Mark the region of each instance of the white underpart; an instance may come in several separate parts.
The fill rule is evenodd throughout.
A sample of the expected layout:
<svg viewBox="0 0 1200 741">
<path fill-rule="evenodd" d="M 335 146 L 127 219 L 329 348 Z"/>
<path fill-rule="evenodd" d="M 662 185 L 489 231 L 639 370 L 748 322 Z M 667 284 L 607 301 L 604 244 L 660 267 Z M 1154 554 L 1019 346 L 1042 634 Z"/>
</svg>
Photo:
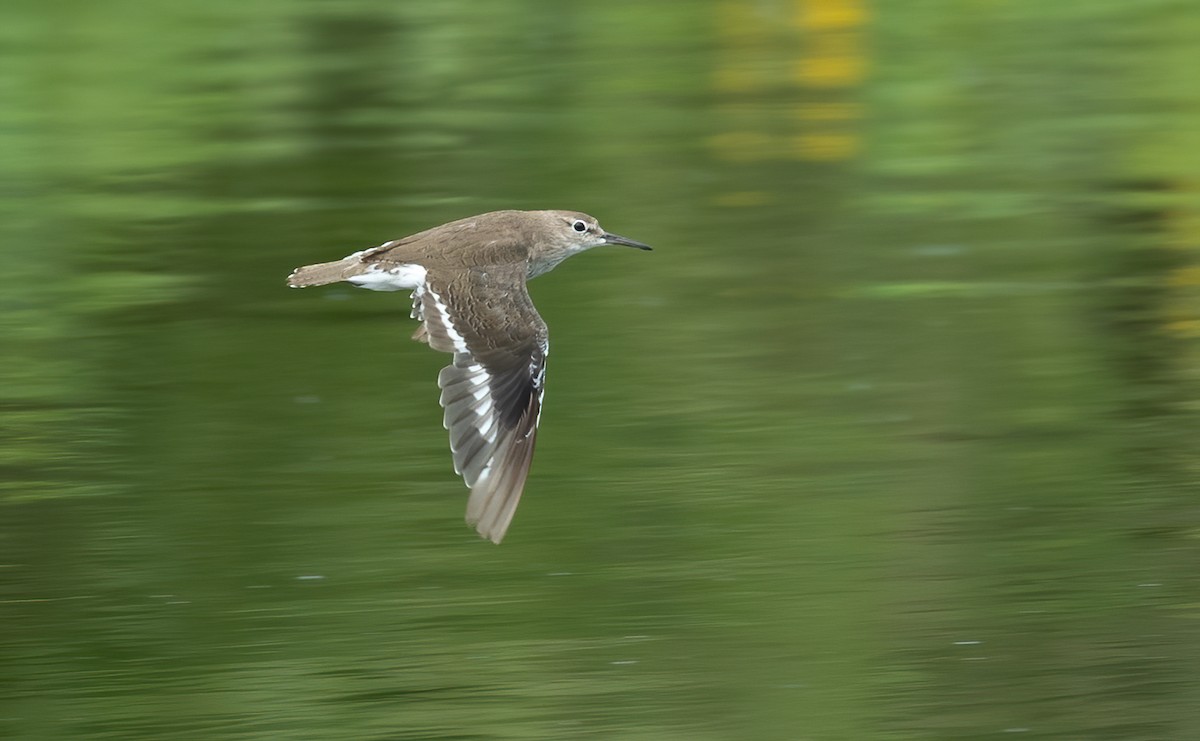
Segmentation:
<svg viewBox="0 0 1200 741">
<path fill-rule="evenodd" d="M 372 265 L 363 273 L 345 279 L 350 283 L 363 288 L 379 291 L 392 291 L 420 289 L 425 285 L 426 269 L 418 264 L 402 264 L 386 270 L 382 269 L 377 265 Z"/>
<path fill-rule="evenodd" d="M 548 338 L 543 338 L 540 343 L 540 348 L 542 352 L 543 362 L 541 368 L 537 370 L 534 379 L 535 385 L 538 390 L 538 409 L 533 428 L 530 431 L 530 435 L 540 424 L 540 419 L 543 407 L 544 394 L 545 390 L 544 384 L 545 376 L 545 360 L 549 354 L 549 343 Z"/>
<path fill-rule="evenodd" d="M 452 319 L 446 305 L 438 294 L 431 289 L 427 288 L 429 295 L 433 300 L 436 309 L 441 317 L 448 336 L 457 352 L 464 353 L 470 353 L 463 336 L 454 328 Z M 424 270 L 422 267 L 422 280 L 424 276 Z"/>
<path fill-rule="evenodd" d="M 538 409 L 534 425 L 526 435 L 527 439 L 531 435 L 536 428 L 540 425 L 540 419 L 542 411 L 544 396 L 544 388 L 538 390 Z"/>
<path fill-rule="evenodd" d="M 353 254 L 348 257 L 361 257 L 373 255 L 381 250 L 386 248 L 393 244 L 393 241 L 388 241 L 377 246 L 353 253 Z"/>
<path fill-rule="evenodd" d="M 412 298 L 412 309 L 410 313 L 410 317 L 419 321 L 423 322 L 424 318 L 422 304 L 424 292 L 424 286 L 419 286 L 413 291 Z"/>
</svg>

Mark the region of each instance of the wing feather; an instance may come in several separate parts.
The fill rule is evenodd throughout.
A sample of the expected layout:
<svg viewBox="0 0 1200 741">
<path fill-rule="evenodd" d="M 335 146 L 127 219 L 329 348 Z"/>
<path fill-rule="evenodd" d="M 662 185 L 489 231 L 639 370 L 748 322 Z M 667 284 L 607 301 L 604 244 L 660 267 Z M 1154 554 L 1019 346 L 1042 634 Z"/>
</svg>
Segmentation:
<svg viewBox="0 0 1200 741">
<path fill-rule="evenodd" d="M 466 517 L 482 536 L 499 543 L 504 536 L 518 504 L 532 461 L 543 391 L 544 370 L 548 349 L 547 330 L 526 291 L 522 266 L 491 266 L 448 277 L 431 271 L 424 287 L 413 296 L 420 306 L 414 313 L 423 319 L 423 337 L 434 349 L 453 353 L 453 361 L 438 374 L 445 426 L 448 430 L 455 468 L 471 490 Z"/>
</svg>

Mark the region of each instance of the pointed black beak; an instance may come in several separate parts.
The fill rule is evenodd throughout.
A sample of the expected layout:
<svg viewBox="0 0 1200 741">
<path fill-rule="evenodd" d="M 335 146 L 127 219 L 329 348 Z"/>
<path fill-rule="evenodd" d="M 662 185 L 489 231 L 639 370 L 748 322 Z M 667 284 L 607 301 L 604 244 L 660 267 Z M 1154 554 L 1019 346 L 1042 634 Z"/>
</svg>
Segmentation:
<svg viewBox="0 0 1200 741">
<path fill-rule="evenodd" d="M 605 233 L 604 238 L 606 244 L 623 245 L 647 251 L 652 250 L 652 246 L 612 233 Z"/>
</svg>

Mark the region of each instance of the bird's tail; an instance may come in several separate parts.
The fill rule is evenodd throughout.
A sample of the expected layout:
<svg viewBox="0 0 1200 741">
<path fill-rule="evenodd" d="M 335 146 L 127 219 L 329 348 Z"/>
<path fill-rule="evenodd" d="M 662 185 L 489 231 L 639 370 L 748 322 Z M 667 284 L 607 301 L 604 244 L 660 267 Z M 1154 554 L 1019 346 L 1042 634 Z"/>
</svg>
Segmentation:
<svg viewBox="0 0 1200 741">
<path fill-rule="evenodd" d="M 356 255 L 341 260 L 310 265 L 297 268 L 290 274 L 287 280 L 288 286 L 294 288 L 302 288 L 323 285 L 343 280 L 362 271 L 362 264 Z"/>
</svg>

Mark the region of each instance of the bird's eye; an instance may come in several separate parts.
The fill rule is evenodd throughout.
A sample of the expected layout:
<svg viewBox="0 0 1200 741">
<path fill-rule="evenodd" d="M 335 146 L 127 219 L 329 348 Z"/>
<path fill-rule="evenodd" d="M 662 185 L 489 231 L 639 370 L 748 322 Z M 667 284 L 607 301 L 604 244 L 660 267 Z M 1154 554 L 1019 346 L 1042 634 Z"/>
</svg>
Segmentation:
<svg viewBox="0 0 1200 741">
<path fill-rule="evenodd" d="M 586 223 L 582 220 L 576 219 L 572 224 L 572 228 L 577 232 L 583 232 L 587 231 L 588 227 Z"/>
</svg>

